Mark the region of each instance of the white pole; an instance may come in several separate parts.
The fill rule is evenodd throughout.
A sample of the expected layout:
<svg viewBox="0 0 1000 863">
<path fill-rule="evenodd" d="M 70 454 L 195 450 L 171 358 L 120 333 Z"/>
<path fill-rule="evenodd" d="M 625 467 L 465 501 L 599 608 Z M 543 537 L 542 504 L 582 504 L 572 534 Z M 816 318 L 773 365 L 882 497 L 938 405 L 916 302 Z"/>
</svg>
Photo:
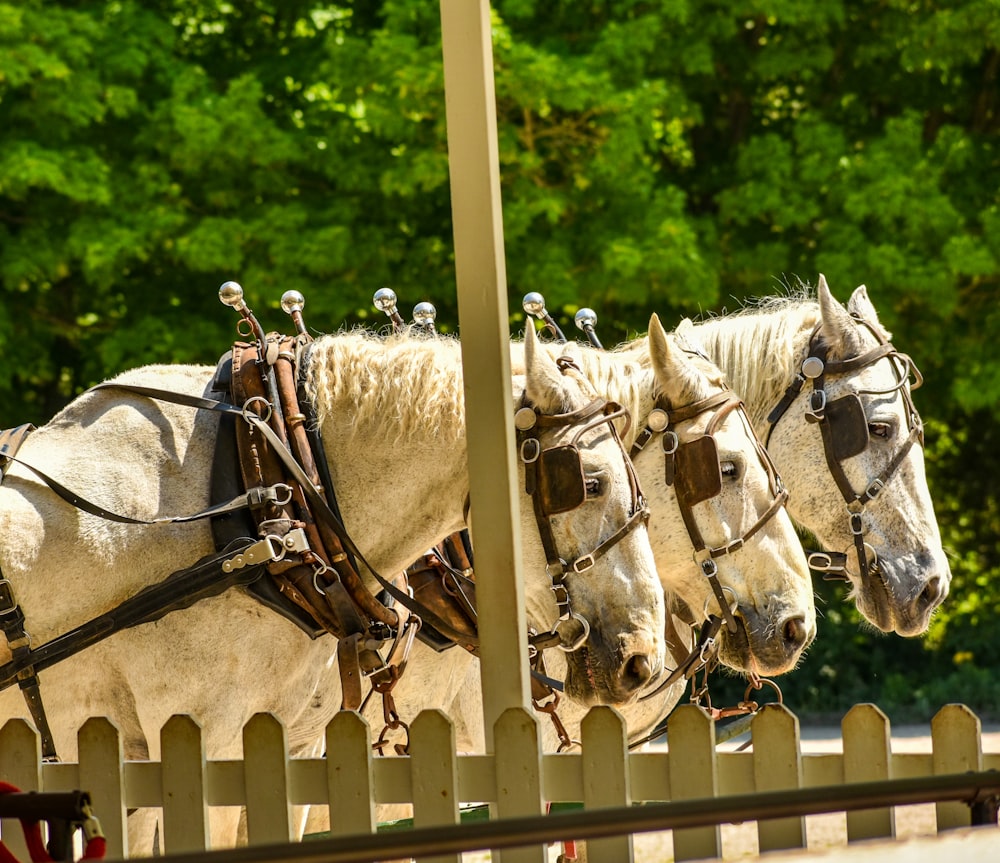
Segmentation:
<svg viewBox="0 0 1000 863">
<path fill-rule="evenodd" d="M 505 709 L 528 704 L 528 680 L 524 586 L 521 568 L 518 472 L 516 462 L 511 383 L 507 292 L 503 240 L 489 0 L 440 0 L 448 141 L 459 316 L 464 373 L 471 497 L 481 644 L 484 716 L 488 749 L 493 747 L 493 726 Z"/>
</svg>

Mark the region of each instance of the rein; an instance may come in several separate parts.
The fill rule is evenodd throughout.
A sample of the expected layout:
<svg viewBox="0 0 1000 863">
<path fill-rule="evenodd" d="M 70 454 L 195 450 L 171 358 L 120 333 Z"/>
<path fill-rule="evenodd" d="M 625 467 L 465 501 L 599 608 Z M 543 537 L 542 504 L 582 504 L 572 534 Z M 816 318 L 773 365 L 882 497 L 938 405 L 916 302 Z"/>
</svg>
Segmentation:
<svg viewBox="0 0 1000 863">
<path fill-rule="evenodd" d="M 885 582 L 875 552 L 864 540 L 863 509 L 880 494 L 897 471 L 915 443 L 924 444 L 923 425 L 910 394 L 923 383 L 923 377 L 910 357 L 898 351 L 871 323 L 852 313 L 855 323 L 866 328 L 879 341 L 877 346 L 859 355 L 839 361 L 827 360 L 828 347 L 820 337 L 820 324 L 815 327 L 809 339 L 807 355 L 793 381 L 768 417 L 768 443 L 776 426 L 809 381 L 811 389 L 805 417 L 807 422 L 819 425 L 828 468 L 845 502 L 862 580 Z M 865 451 L 870 444 L 866 415 L 860 399 L 861 395 L 890 395 L 898 392 L 903 399 L 909 434 L 886 467 L 859 492 L 855 491 L 843 468 L 842 462 Z M 830 402 L 825 389 L 826 375 L 851 375 L 884 359 L 889 359 L 897 384 L 883 390 L 856 390 Z M 846 580 L 847 555 L 841 552 L 818 551 L 808 554 L 809 567 L 827 574 L 825 578 Z M 915 379 L 911 387 L 907 385 L 911 371 Z M 882 602 L 883 591 L 872 592 Z"/>
</svg>

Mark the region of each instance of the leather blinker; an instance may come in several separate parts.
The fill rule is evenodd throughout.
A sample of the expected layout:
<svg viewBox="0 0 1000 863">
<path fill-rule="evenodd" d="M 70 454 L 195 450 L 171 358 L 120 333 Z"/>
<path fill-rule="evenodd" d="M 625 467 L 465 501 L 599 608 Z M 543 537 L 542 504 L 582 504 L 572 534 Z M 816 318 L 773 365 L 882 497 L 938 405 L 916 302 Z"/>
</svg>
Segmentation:
<svg viewBox="0 0 1000 863">
<path fill-rule="evenodd" d="M 722 484 L 722 477 L 716 441 L 711 435 L 703 435 L 679 446 L 676 453 L 675 484 L 679 498 L 689 506 L 693 505 L 721 494 Z"/>
<path fill-rule="evenodd" d="M 826 407 L 826 414 L 832 433 L 830 437 L 834 456 L 839 462 L 865 451 L 869 445 L 868 423 L 864 408 L 858 395 L 852 393 L 829 402 Z"/>
<path fill-rule="evenodd" d="M 544 449 L 539 456 L 538 475 L 538 491 L 543 512 L 549 515 L 570 511 L 582 505 L 586 498 L 586 479 L 579 451 L 576 446 L 568 445 Z"/>
</svg>

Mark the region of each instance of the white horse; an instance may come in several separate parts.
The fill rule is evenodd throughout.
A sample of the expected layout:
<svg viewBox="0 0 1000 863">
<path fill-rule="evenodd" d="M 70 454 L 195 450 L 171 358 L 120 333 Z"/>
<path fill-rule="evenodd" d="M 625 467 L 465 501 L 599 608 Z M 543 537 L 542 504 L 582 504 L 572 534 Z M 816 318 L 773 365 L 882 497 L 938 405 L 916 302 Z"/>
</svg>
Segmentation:
<svg viewBox="0 0 1000 863">
<path fill-rule="evenodd" d="M 716 551 L 717 578 L 737 625 L 734 632 L 724 625 L 718 636 L 721 660 L 731 669 L 748 674 L 773 676 L 791 671 L 816 633 L 812 587 L 807 564 L 787 511 L 774 503 L 778 492 L 758 439 L 740 410 L 720 410 L 717 405 L 684 417 L 686 407 L 706 403 L 727 393 L 721 370 L 675 335 L 668 336 L 654 314 L 641 350 L 630 344 L 619 351 L 599 351 L 577 344 L 545 344 L 550 354 L 571 356 L 598 392 L 628 408 L 634 421 L 625 439 L 630 448 L 659 410 L 682 417 L 668 426 L 675 439 L 654 435 L 632 459 L 651 508 L 650 540 L 676 632 L 689 637 L 690 623 L 702 623 L 711 613 L 721 617 L 723 610 L 706 574 L 705 554 L 698 555 L 677 492 L 689 463 L 675 462 L 673 479 L 668 481 L 666 448 L 701 442 L 712 423 L 714 446 L 708 450 L 713 467 L 721 477 L 719 491 L 689 508 L 703 545 Z M 683 694 L 683 680 L 657 696 L 617 707 L 627 718 L 632 739 L 644 735 L 671 710 Z M 569 698 L 561 701 L 558 714 L 573 736 L 588 705 Z M 479 688 L 472 678 L 460 693 L 464 703 L 453 715 L 475 715 Z M 519 344 L 513 344 L 512 365 L 518 370 L 522 360 Z"/>
<path fill-rule="evenodd" d="M 138 526 L 99 519 L 67 504 L 25 466 L 30 464 L 106 509 L 142 519 L 195 512 L 208 505 L 212 455 L 218 423 L 215 415 L 121 391 L 102 389 L 84 394 L 26 439 L 0 486 L 0 569 L 12 587 L 36 648 L 213 551 L 212 535 L 206 522 Z M 293 751 L 310 752 L 342 700 L 334 638 L 313 639 L 239 590 L 231 590 L 149 624 L 123 631 L 40 673 L 43 703 L 60 756 L 76 758 L 76 732 L 87 716 L 106 715 L 120 727 L 127 759 L 159 758 L 159 730 L 174 713 L 190 713 L 203 724 L 209 758 L 239 758 L 242 725 L 256 712 L 271 711 L 285 722 Z M 377 339 L 358 333 L 319 338 L 313 348 L 309 378 L 345 525 L 376 570 L 393 574 L 462 525 L 468 485 L 459 345 L 453 339 Z M 568 580 L 573 611 L 592 624 L 586 652 L 587 673 L 572 674 L 569 684 L 575 698 L 613 703 L 629 698 L 664 662 L 664 606 L 646 529 L 639 526 L 599 557 L 585 577 Z M 550 519 L 556 546 L 568 561 L 588 553 L 629 519 L 634 503 L 629 466 L 617 441 L 600 425 L 582 434 L 578 442 L 585 476 L 598 478 L 583 505 Z M 565 413 L 591 403 L 595 393 L 579 375 L 563 372 L 528 339 L 524 377 L 515 380 L 513 391 L 545 415 Z M 556 621 L 556 609 L 531 504 L 521 506 L 527 595 L 539 623 L 548 627 Z M 207 391 L 214 369 L 194 366 L 152 366 L 126 373 L 115 381 L 200 396 Z M 463 677 L 468 655 L 456 649 L 435 664 L 411 660 L 406 677 L 425 706 L 435 706 L 433 693 L 449 691 L 449 676 Z M 0 693 L 0 718 L 29 716 L 16 685 Z M 150 849 L 152 821 L 129 823 L 132 848 Z M 572 425 L 542 432 L 544 447 L 568 442 L 582 428 Z M 402 472 L 386 469 L 400 453 L 434 470 Z M 216 830 L 231 814 L 215 811 Z M 0 664 L 10 661 L 11 652 L 2 645 Z M 406 692 L 399 693 L 400 711 L 406 709 Z M 398 518 L 386 519 L 387 501 Z"/>
<path fill-rule="evenodd" d="M 864 286 L 855 289 L 846 308 L 834 299 L 822 274 L 817 285 L 817 299 L 779 298 L 748 310 L 699 323 L 688 330 L 725 372 L 730 385 L 743 396 L 751 419 L 790 489 L 789 511 L 797 523 L 812 533 L 824 550 L 810 555 L 811 566 L 848 578 L 860 612 L 881 630 L 911 637 L 926 630 L 932 613 L 948 593 L 951 576 L 925 477 L 921 424 L 910 395 L 911 360 L 894 349 Z M 632 344 L 638 358 L 646 355 L 645 339 Z M 823 436 L 830 437 L 829 453 Z"/>
</svg>

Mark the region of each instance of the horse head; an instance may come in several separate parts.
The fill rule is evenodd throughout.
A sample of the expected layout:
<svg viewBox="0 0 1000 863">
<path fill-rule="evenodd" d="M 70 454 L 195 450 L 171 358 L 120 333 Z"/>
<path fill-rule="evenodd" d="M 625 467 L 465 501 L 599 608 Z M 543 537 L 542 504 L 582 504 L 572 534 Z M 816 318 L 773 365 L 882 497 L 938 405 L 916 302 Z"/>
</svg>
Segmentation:
<svg viewBox="0 0 1000 863">
<path fill-rule="evenodd" d="M 925 632 L 932 613 L 947 594 L 951 578 L 925 476 L 922 423 L 911 398 L 911 375 L 921 381 L 911 359 L 894 348 L 863 285 L 855 290 L 845 309 L 832 295 L 823 275 L 818 282 L 819 323 L 799 360 L 805 386 L 781 414 L 774 417 L 768 447 L 796 490 L 789 503 L 791 515 L 813 533 L 826 551 L 812 554 L 810 564 L 850 580 L 858 610 L 881 630 L 909 636 Z M 840 499 L 844 507 L 830 506 Z"/>
<path fill-rule="evenodd" d="M 537 560 L 525 568 L 528 613 L 536 625 L 552 626 L 566 655 L 566 693 L 582 704 L 623 704 L 632 699 L 664 667 L 664 601 L 645 526 L 649 516 L 629 459 L 612 421 L 624 415 L 621 409 L 598 395 L 571 360 L 554 360 L 539 347 L 533 329 L 528 327 L 525 340 L 525 367 L 522 406 L 515 416 L 525 487 L 531 495 L 538 529 L 525 528 L 522 538 L 527 553 Z"/>
<path fill-rule="evenodd" d="M 663 433 L 659 446 L 650 441 L 634 459 L 653 511 L 650 530 L 656 558 L 666 578 L 665 584 L 685 609 L 681 616 L 697 622 L 713 614 L 724 618 L 719 658 L 734 669 L 761 674 L 778 674 L 792 669 L 815 634 L 815 611 L 808 567 L 784 503 L 786 495 L 767 454 L 754 433 L 737 396 L 725 385 L 722 374 L 691 340 L 690 330 L 684 326 L 668 337 L 655 313 L 650 322 L 648 349 L 657 387 L 657 401 L 646 428 Z"/>
</svg>

